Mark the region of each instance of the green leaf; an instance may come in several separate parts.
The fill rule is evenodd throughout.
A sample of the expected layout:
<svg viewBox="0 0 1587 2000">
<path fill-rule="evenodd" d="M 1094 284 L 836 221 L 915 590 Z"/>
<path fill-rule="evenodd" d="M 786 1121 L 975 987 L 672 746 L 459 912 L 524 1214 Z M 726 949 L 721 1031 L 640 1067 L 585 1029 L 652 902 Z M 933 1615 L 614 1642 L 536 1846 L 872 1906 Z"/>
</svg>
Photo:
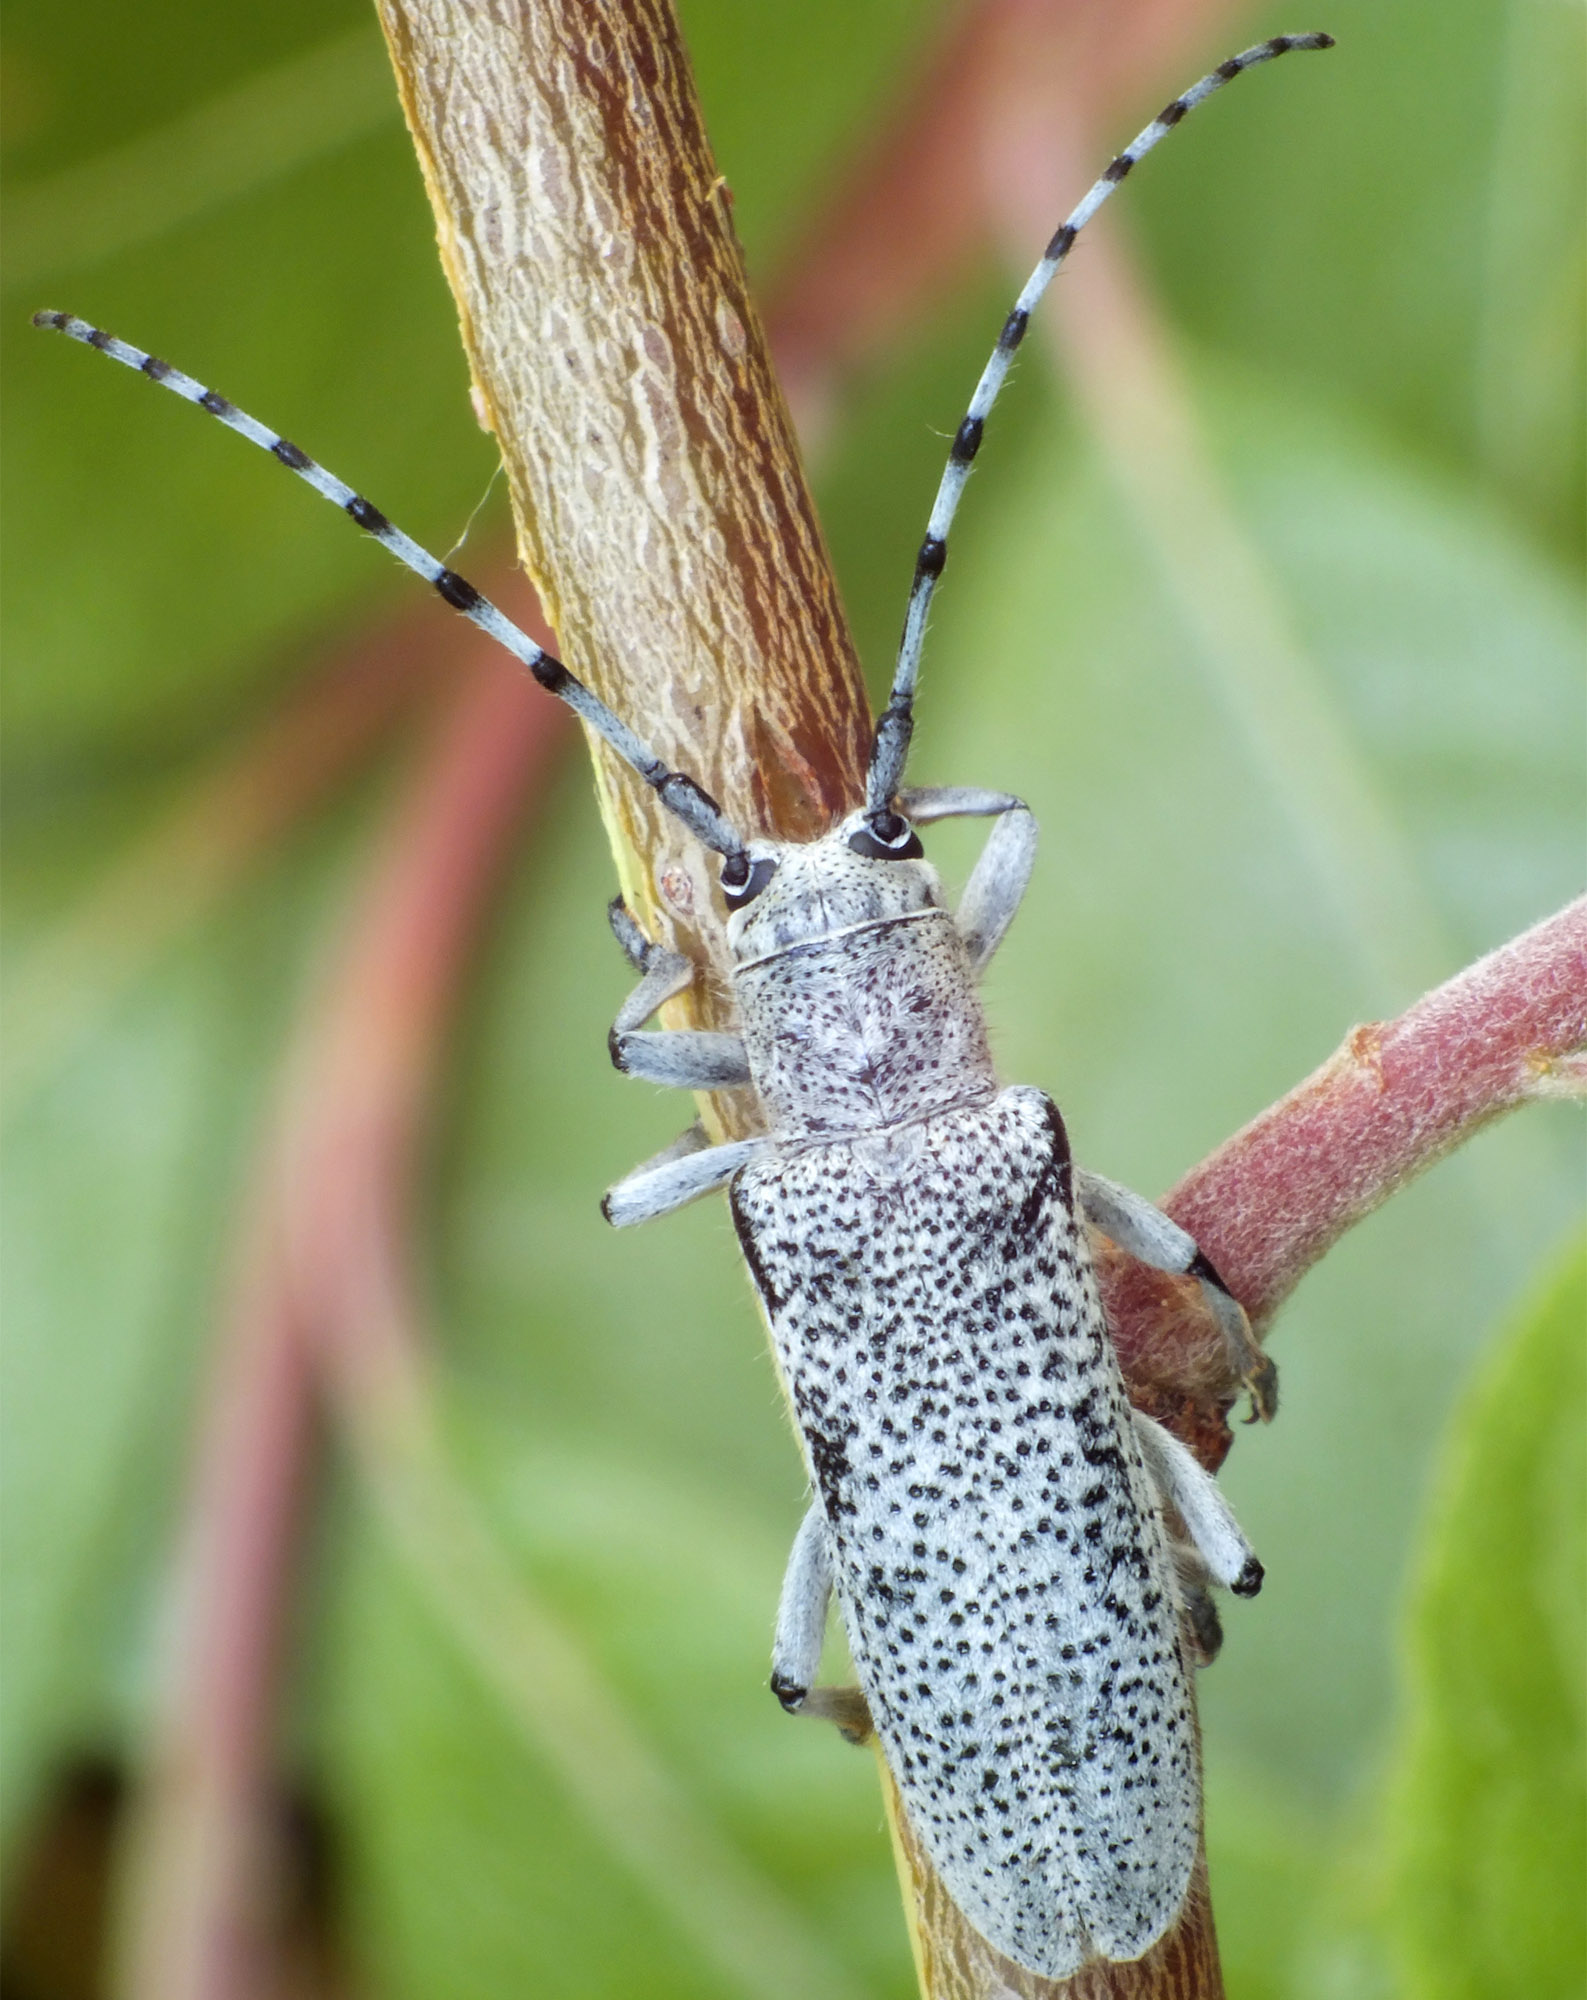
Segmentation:
<svg viewBox="0 0 1587 2000">
<path fill-rule="evenodd" d="M 8 1107 L 0 1253 L 5 1271 L 0 1413 L 0 1593 L 6 1609 L 0 1695 L 0 1792 L 8 1835 L 64 1755 L 135 1736 L 147 1691 L 173 1528 L 190 1469 L 190 1436 L 267 1079 L 299 993 L 300 955 L 325 918 L 327 841 L 314 858 L 278 865 L 263 893 L 237 898 L 225 916 L 92 1016 L 93 1030 L 68 1041 L 69 1061 Z"/>
<path fill-rule="evenodd" d="M 1513 1321 L 1462 1400 L 1445 1446 L 1412 1599 L 1407 1636 L 1407 1721 L 1389 1820 L 1394 1877 L 1389 1920 L 1407 1968 L 1410 1994 L 1433 2000 L 1487 2000 L 1511 1994 L 1533 2000 L 1575 2000 L 1587 1983 L 1587 1930 L 1581 1896 L 1587 1865 L 1587 1706 L 1583 1693 L 1587 1624 L 1587 1448 L 1582 1419 L 1587 1387 L 1587 1244 L 1537 1290 Z"/>
<path fill-rule="evenodd" d="M 923 691 L 920 778 L 1019 788 L 1045 826 L 1038 877 L 988 988 L 1003 1073 L 1056 1091 L 1084 1159 L 1153 1193 L 1330 1051 L 1349 1024 L 1410 996 L 1370 972 L 1403 909 L 1448 971 L 1573 892 L 1579 854 L 1579 606 L 1564 562 L 1580 425 L 1567 331 L 1575 189 L 1565 61 L 1503 63 L 1523 26 L 1550 49 L 1570 10 L 1335 0 L 1340 51 L 1246 86 L 1178 136 L 1109 216 L 1136 240 L 1222 492 L 1331 732 L 1327 765 L 1304 730 L 1257 729 L 1243 687 L 1272 700 L 1240 603 L 1222 627 L 1170 518 L 1141 506 L 1031 342 L 987 438 L 935 622 Z M 457 1032 L 423 1242 L 457 1475 L 693 1805 L 874 1994 L 907 1993 L 909 1965 L 871 1769 L 827 1732 L 783 1718 L 761 1684 L 780 1566 L 801 1510 L 800 1474 L 726 1216 L 714 1204 L 613 1241 L 594 1204 L 601 1189 L 685 1122 L 671 1097 L 612 1077 L 602 1035 L 627 981 L 601 919 L 610 870 L 582 771 L 551 797 Z M 72 1019 L 8 1135 L 4 1748 L 14 1813 L 76 1745 L 136 1751 L 214 1298 L 295 1003 L 359 880 L 343 811 L 259 861 L 228 907 L 145 959 Z M 8 14 L 7 117 L 18 193 L 243 101 L 256 121 L 194 170 L 165 226 L 7 303 L 78 308 L 214 380 L 444 549 L 490 475 L 416 169 L 395 115 L 377 130 L 351 37 L 371 26 L 352 0 L 288 0 L 264 10 L 17 0 Z M 1289 1932 L 1337 1941 L 1323 1899 L 1393 1714 L 1393 1618 L 1431 1459 L 1468 1360 L 1571 1209 L 1578 1129 L 1552 1106 L 1488 1134 L 1354 1234 L 1305 1285 L 1278 1331 L 1287 1405 L 1273 1434 L 1242 1437 L 1225 1482 L 1269 1569 L 1261 1600 L 1229 1609 L 1226 1654 L 1203 1680 L 1217 1905 L 1234 1978 L 1258 1994 L 1295 1992 Z M 6 345 L 10 528 L 8 924 L 32 935 L 106 877 L 145 823 L 366 612 L 419 597 L 360 537 L 234 438 L 92 356 L 21 329 Z M 711 1990 L 677 1922 L 602 1840 L 360 1506 L 321 1541 L 291 1728 L 307 1788 L 330 1805 L 358 1952 L 391 1995 Z M 685 0 L 708 117 L 758 275 L 868 142 L 927 45 L 924 11 L 903 0 L 829 0 L 796 10 Z M 944 446 L 1021 270 L 953 289 L 858 380 L 821 480 L 823 512 L 873 680 L 883 680 Z M 332 76 L 351 60 L 348 120 L 268 115 L 270 79 Z M 1362 829 L 1387 831 L 1404 867 L 1387 906 Z M 932 850 L 961 875 L 970 851 L 947 828 Z M 1372 802 L 1341 830 L 1320 801 Z"/>
<path fill-rule="evenodd" d="M 1276 88 L 1253 90 L 1216 130 L 1188 131 L 1171 170 L 1143 175 L 1136 210 L 1164 269 L 1183 323 L 1199 340 L 1269 369 L 1298 395 L 1345 393 L 1401 444 L 1446 470 L 1487 480 L 1568 563 L 1580 564 L 1584 396 L 1580 336 L 1584 251 L 1581 9 L 1472 0 L 1329 0 L 1316 21 L 1337 36 L 1337 48 Z M 1294 27 L 1293 9 L 1272 3 L 1248 20 L 1250 38 Z"/>
<path fill-rule="evenodd" d="M 1327 1818 L 1297 1805 L 1292 1789 L 1220 1766 L 1209 1771 L 1205 1806 L 1207 1853 L 1220 1953 L 1228 1992 L 1238 2000 L 1293 2000 L 1298 1944 L 1314 1914 L 1322 1871 L 1320 1864 L 1332 1845 L 1333 1830 Z"/>
</svg>

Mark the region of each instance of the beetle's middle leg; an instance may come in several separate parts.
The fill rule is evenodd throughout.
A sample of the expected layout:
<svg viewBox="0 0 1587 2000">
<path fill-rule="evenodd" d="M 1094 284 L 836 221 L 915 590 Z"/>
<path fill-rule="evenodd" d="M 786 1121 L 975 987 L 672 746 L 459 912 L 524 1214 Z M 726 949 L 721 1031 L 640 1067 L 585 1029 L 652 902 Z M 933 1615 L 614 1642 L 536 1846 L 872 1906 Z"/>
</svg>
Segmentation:
<svg viewBox="0 0 1587 2000">
<path fill-rule="evenodd" d="M 1263 1570 L 1216 1481 L 1182 1443 L 1146 1413 L 1132 1408 L 1131 1415 L 1149 1474 L 1162 1498 L 1176 1511 L 1211 1580 L 1241 1596 L 1254 1596 L 1262 1586 Z"/>
<path fill-rule="evenodd" d="M 787 1711 L 798 1711 L 814 1684 L 824 1643 L 832 1586 L 832 1576 L 824 1521 L 819 1505 L 813 1501 L 799 1528 L 791 1550 L 779 1602 L 772 1657 L 771 1689 Z"/>
<path fill-rule="evenodd" d="M 686 1089 L 707 1090 L 740 1086 L 751 1080 L 742 1039 L 734 1034 L 684 1030 L 642 1031 L 642 1025 L 666 1001 L 685 991 L 695 978 L 691 961 L 648 940 L 619 896 L 608 908 L 611 927 L 630 962 L 641 975 L 640 982 L 618 1012 L 608 1038 L 613 1065 L 621 1072 L 664 1085 Z"/>
<path fill-rule="evenodd" d="M 1276 1366 L 1257 1344 L 1245 1312 L 1192 1236 L 1147 1200 L 1105 1177 L 1076 1167 L 1075 1190 L 1083 1218 L 1133 1256 L 1156 1269 L 1196 1277 L 1222 1334 L 1232 1363 L 1251 1398 L 1252 1418 L 1267 1422 L 1276 1414 L 1278 1399 Z"/>
</svg>

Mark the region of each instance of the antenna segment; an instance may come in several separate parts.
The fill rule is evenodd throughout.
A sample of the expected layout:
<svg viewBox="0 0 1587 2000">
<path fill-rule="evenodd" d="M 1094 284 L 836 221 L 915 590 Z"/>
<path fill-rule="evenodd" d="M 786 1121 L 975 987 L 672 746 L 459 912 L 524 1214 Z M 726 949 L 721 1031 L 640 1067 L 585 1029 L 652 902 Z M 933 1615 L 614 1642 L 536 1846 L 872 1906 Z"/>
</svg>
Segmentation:
<svg viewBox="0 0 1587 2000">
<path fill-rule="evenodd" d="M 985 423 L 1025 334 L 1031 314 L 1072 248 L 1076 236 L 1140 159 L 1151 150 L 1194 108 L 1244 71 L 1292 51 L 1330 49 L 1334 38 L 1324 33 L 1277 36 L 1233 56 L 1177 97 L 1115 158 L 1054 235 L 1005 322 L 954 439 L 917 559 L 891 692 L 877 727 L 867 783 L 867 805 L 873 812 L 889 808 L 902 780 L 913 726 L 913 704 L 930 602 L 946 561 L 948 534 L 982 439 Z"/>
<path fill-rule="evenodd" d="M 695 780 L 664 765 L 639 736 L 559 661 L 540 647 L 470 583 L 423 548 L 368 501 L 293 444 L 184 372 L 81 319 L 55 310 L 35 313 L 34 325 L 62 333 L 138 371 L 202 409 L 273 456 L 341 510 L 433 588 L 447 602 L 516 657 L 543 688 L 567 704 L 656 792 L 665 806 L 706 845 L 728 858 L 743 857 L 746 843 L 724 817 L 718 804 Z"/>
</svg>

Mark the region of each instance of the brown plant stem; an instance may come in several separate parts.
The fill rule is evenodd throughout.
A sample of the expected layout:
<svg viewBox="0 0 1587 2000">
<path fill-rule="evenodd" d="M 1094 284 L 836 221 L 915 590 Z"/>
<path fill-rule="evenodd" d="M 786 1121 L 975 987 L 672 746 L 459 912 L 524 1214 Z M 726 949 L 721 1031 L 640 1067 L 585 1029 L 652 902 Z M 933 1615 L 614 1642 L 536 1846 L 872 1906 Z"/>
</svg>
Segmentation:
<svg viewBox="0 0 1587 2000">
<path fill-rule="evenodd" d="M 381 0 L 381 10 L 477 387 L 503 452 L 523 557 L 574 671 L 643 731 L 659 755 L 706 785 L 743 831 L 808 837 L 856 800 L 870 726 L 862 682 L 732 226 L 730 200 L 707 143 L 669 0 L 507 0 L 489 9 L 448 0 Z M 720 1018 L 725 984 L 714 882 L 698 844 L 598 745 L 598 788 L 625 892 L 639 917 L 712 970 L 683 1011 L 690 1019 Z"/>
<path fill-rule="evenodd" d="M 747 288 L 667 0 L 639 0 L 625 8 L 566 0 L 481 11 L 450 0 L 380 0 L 477 384 L 504 453 L 525 560 L 564 639 L 569 663 L 623 714 L 642 721 L 662 756 L 703 780 L 748 829 L 807 835 L 854 799 L 868 725 L 857 668 Z M 719 1019 L 726 991 L 719 928 L 700 925 L 713 896 L 698 853 L 597 749 L 602 798 L 629 901 L 717 975 L 690 1018 Z M 928 1993 L 989 1992 L 1009 1973 L 964 1924 L 905 1830 L 884 1771 L 917 1964 Z M 1206 1903 L 1193 1897 L 1177 1933 L 1136 1969 L 1114 1968 L 1110 1993 L 1221 1992 Z M 716 1106 L 719 1131 L 743 1130 L 744 1110 Z M 1062 1990 L 1015 1974 L 1031 1995 Z M 1005 9 L 1017 21 L 1034 17 L 1025 0 Z M 972 1966 L 968 1987 L 949 1971 Z"/>
<path fill-rule="evenodd" d="M 668 0 L 618 5 L 518 0 L 488 13 L 447 0 L 379 0 L 406 111 L 422 163 L 477 385 L 503 450 L 525 561 L 563 638 L 569 664 L 624 715 L 639 720 L 662 757 L 703 781 L 745 830 L 806 837 L 857 800 L 870 726 L 864 690 L 738 251 Z M 714 1024 L 726 1016 L 721 924 L 702 921 L 718 902 L 700 853 L 595 745 L 600 792 L 626 896 L 646 925 L 711 969 L 680 1018 Z M 934 1966 L 984 1952 L 910 1841 L 883 1766 L 908 1923 L 925 1991 Z M 712 1105 L 717 1132 L 736 1136 L 753 1113 L 728 1099 Z"/>
</svg>

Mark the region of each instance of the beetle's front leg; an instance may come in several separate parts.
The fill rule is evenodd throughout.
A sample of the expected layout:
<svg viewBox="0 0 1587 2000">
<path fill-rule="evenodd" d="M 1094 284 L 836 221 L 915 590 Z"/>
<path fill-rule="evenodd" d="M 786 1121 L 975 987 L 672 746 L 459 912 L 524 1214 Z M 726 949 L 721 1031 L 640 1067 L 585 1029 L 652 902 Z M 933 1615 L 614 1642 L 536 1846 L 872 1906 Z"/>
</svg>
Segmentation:
<svg viewBox="0 0 1587 2000">
<path fill-rule="evenodd" d="M 907 790 L 899 795 L 900 810 L 918 825 L 950 817 L 995 817 L 995 823 L 974 868 L 955 916 L 975 972 L 983 970 L 1004 936 L 1026 892 L 1036 857 L 1038 831 L 1035 819 L 1023 802 L 1013 795 L 974 788 L 935 787 Z"/>
<path fill-rule="evenodd" d="M 692 1127 L 681 1138 L 609 1190 L 601 1201 L 602 1213 L 614 1227 L 626 1227 L 672 1211 L 721 1186 L 765 1151 L 770 1142 L 764 1136 L 717 1145 L 697 1145 L 698 1127 Z"/>
<path fill-rule="evenodd" d="M 1196 1278 L 1221 1331 L 1233 1365 L 1251 1397 L 1252 1420 L 1271 1421 L 1278 1407 L 1277 1367 L 1255 1342 L 1247 1315 L 1191 1235 L 1143 1197 L 1101 1175 L 1076 1168 L 1074 1189 L 1084 1218 L 1131 1255 L 1154 1268 Z"/>
<path fill-rule="evenodd" d="M 609 906 L 609 921 L 621 947 L 642 979 L 618 1013 L 608 1038 L 612 1062 L 620 1072 L 672 1087 L 701 1090 L 736 1087 L 751 1081 L 742 1038 L 731 1034 L 682 1030 L 641 1031 L 643 1023 L 666 1001 L 685 991 L 695 978 L 691 961 L 648 940 L 619 896 Z"/>
</svg>

